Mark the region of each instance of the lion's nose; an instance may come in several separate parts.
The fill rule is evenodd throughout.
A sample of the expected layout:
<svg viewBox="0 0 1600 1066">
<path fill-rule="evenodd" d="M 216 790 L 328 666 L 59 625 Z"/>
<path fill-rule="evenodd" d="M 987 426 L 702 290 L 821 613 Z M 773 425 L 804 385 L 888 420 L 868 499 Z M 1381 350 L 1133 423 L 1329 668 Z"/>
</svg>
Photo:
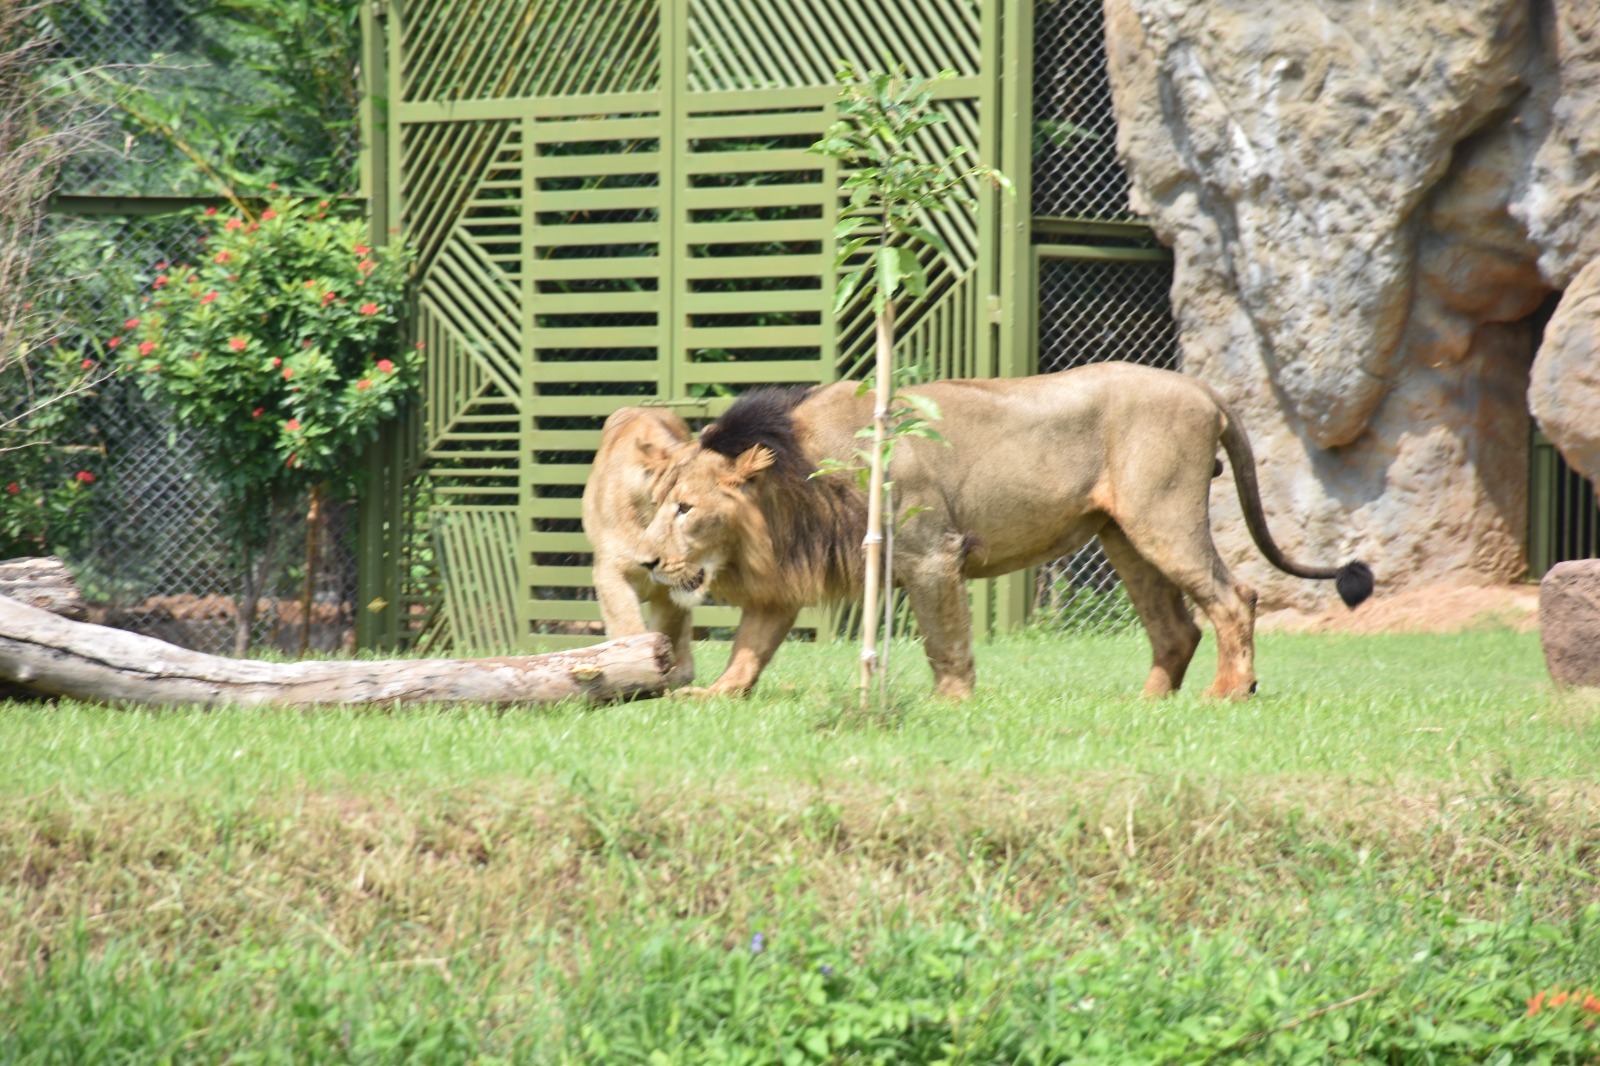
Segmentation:
<svg viewBox="0 0 1600 1066">
<path fill-rule="evenodd" d="M 637 559 L 636 561 L 638 566 L 649 571 L 653 571 L 658 567 L 660 562 L 658 557 L 653 559 Z"/>
</svg>

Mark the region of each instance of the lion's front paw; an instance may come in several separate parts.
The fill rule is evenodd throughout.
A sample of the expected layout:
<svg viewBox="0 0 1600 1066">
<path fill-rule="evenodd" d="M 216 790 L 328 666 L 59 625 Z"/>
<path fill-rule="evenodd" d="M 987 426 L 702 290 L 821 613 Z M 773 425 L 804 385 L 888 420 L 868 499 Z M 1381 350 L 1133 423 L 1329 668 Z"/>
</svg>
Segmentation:
<svg viewBox="0 0 1600 1066">
<path fill-rule="evenodd" d="M 671 698 L 692 698 L 703 699 L 715 694 L 711 688 L 702 686 L 694 686 L 690 685 L 671 690 L 668 694 Z"/>
</svg>

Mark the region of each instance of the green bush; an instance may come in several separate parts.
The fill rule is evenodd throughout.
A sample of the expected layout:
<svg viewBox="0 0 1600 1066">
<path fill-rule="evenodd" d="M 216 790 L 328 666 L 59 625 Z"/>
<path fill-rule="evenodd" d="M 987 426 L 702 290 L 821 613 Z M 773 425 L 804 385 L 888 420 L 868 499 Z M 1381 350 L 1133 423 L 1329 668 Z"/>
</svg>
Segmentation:
<svg viewBox="0 0 1600 1066">
<path fill-rule="evenodd" d="M 283 499 L 318 483 L 345 484 L 354 457 L 417 384 L 421 352 L 399 345 L 398 329 L 406 265 L 403 252 L 367 246 L 364 223 L 330 215 L 327 203 L 280 198 L 254 218 L 205 209 L 203 242 L 207 250 L 196 265 L 174 264 L 155 277 L 141 314 L 125 321 L 110 340 L 146 395 L 168 404 L 179 422 L 204 432 L 209 445 L 201 457 L 244 522 L 250 521 L 253 501 Z"/>
<path fill-rule="evenodd" d="M 59 348 L 35 353 L 27 366 L 13 365 L 0 378 L 0 453 L 4 459 L 4 482 L 0 484 L 0 558 L 60 553 L 87 535 L 90 497 L 102 473 L 102 453 L 83 414 L 88 388 L 102 372 L 96 361 Z"/>
</svg>

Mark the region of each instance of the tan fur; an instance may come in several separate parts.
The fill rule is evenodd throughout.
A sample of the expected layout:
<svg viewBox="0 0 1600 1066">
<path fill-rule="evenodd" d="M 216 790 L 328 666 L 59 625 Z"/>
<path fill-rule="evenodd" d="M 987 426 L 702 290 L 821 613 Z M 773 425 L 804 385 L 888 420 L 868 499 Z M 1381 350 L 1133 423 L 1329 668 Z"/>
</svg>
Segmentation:
<svg viewBox="0 0 1600 1066">
<path fill-rule="evenodd" d="M 668 590 L 636 564 L 636 545 L 656 509 L 650 491 L 655 469 L 691 439 L 685 421 L 670 411 L 652 408 L 622 408 L 610 415 L 603 426 L 601 441 L 582 499 L 583 529 L 592 546 L 594 580 L 607 636 L 613 639 L 647 632 L 643 606 L 650 605 L 650 629 L 664 633 L 672 640 L 675 666 L 668 679 L 672 685 L 684 685 L 694 678 L 691 612 L 672 601 Z"/>
<path fill-rule="evenodd" d="M 1247 439 L 1237 420 L 1209 387 L 1181 374 L 1121 363 L 1103 363 L 1026 379 L 938 382 L 914 388 L 942 409 L 936 427 L 948 444 L 918 439 L 900 441 L 891 473 L 897 515 L 918 508 L 896 534 L 894 572 L 915 610 L 938 692 L 958 699 L 972 693 L 974 674 L 966 579 L 1001 575 L 1073 552 L 1097 535 L 1122 578 L 1150 638 L 1154 661 L 1144 691 L 1159 696 L 1179 687 L 1201 636 L 1184 601 L 1187 595 L 1209 616 L 1218 640 L 1219 667 L 1210 694 L 1240 698 L 1254 691 L 1253 644 L 1255 593 L 1233 579 L 1214 549 L 1209 524 L 1209 493 L 1219 447 L 1229 455 L 1249 527 L 1270 563 L 1303 577 L 1344 579 L 1342 571 L 1291 564 L 1267 534 Z M 848 475 L 805 476 L 827 458 L 848 461 L 860 445 L 855 433 L 870 422 L 873 398 L 841 383 L 788 399 L 770 435 L 733 409 L 695 443 L 657 461 L 656 512 L 638 543 L 638 564 L 686 605 L 709 593 L 744 609 L 729 667 L 706 692 L 748 692 L 805 605 L 859 593 L 865 500 Z M 772 403 L 748 406 L 770 416 Z"/>
</svg>

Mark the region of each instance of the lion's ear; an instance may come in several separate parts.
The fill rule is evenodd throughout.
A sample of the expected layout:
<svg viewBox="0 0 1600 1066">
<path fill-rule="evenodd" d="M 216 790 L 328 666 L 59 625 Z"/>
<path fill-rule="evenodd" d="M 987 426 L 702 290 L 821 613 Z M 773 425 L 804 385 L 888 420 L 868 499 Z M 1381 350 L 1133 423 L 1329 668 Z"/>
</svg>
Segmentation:
<svg viewBox="0 0 1600 1066">
<path fill-rule="evenodd" d="M 775 454 L 768 448 L 757 444 L 743 452 L 734 460 L 732 470 L 723 477 L 729 484 L 740 485 L 749 481 L 761 472 L 772 466 L 775 461 Z"/>
<path fill-rule="evenodd" d="M 652 475 L 657 475 L 664 471 L 670 464 L 670 452 L 650 441 L 641 439 L 636 442 L 639 460 L 645 469 Z"/>
</svg>

